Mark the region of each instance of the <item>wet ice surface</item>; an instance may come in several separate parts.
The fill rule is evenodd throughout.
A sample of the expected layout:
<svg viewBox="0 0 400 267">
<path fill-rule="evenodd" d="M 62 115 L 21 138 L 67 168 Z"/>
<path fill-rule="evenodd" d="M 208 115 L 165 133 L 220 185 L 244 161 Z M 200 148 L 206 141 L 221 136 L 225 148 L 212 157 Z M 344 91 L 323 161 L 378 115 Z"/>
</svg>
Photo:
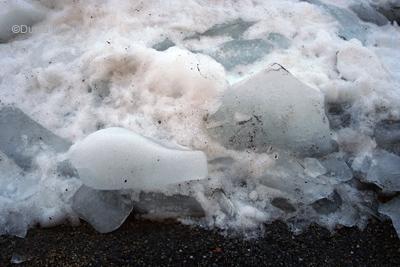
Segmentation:
<svg viewBox="0 0 400 267">
<path fill-rule="evenodd" d="M 186 223 L 237 231 L 250 235 L 262 231 L 264 224 L 277 219 L 286 221 L 296 233 L 314 221 L 333 230 L 338 225 L 363 227 L 369 218 L 390 218 L 398 230 L 398 204 L 400 154 L 399 121 L 400 86 L 398 42 L 400 42 L 396 1 L 298 1 L 238 2 L 176 1 L 174 5 L 163 3 L 110 1 L 53 2 L 4 1 L 0 26 L 0 222 L 0 233 L 24 236 L 29 228 L 38 225 L 45 227 L 65 222 L 77 223 L 79 216 L 100 232 L 109 232 L 118 228 L 130 214 L 151 218 L 176 218 Z M 28 34 L 10 33 L 10 24 L 29 24 L 33 30 Z M 178 15 L 172 20 L 171 13 Z"/>
<path fill-rule="evenodd" d="M 276 65 L 227 90 L 226 94 L 222 96 L 222 103 L 218 111 L 208 118 L 210 134 L 230 149 L 254 149 L 265 153 L 272 146 L 290 150 L 305 155 L 327 154 L 334 151 L 335 147 L 329 127 L 329 123 L 324 110 L 323 96 L 320 92 L 301 83 L 297 80 L 286 70 L 280 66 Z"/>
</svg>

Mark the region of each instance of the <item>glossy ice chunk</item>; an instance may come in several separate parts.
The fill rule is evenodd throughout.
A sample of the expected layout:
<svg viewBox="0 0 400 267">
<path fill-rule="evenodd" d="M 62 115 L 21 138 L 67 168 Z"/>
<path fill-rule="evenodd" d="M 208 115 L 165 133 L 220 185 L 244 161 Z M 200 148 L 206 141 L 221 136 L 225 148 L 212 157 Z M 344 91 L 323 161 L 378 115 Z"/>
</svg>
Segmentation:
<svg viewBox="0 0 400 267">
<path fill-rule="evenodd" d="M 205 212 L 201 205 L 194 197 L 177 194 L 169 196 L 161 193 L 153 192 L 141 192 L 137 201 L 134 201 L 134 210 L 135 212 L 144 214 L 152 218 L 166 218 L 199 217 L 205 217 Z"/>
<path fill-rule="evenodd" d="M 299 81 L 287 71 L 278 65 L 260 72 L 246 80 L 234 85 L 226 91 L 221 100 L 221 105 L 217 111 L 208 118 L 208 130 L 213 137 L 228 148 L 242 150 L 251 148 L 260 151 L 268 151 L 271 145 L 279 148 L 291 150 L 299 154 L 308 155 L 317 155 L 330 153 L 337 148 L 332 140 L 328 122 L 324 110 L 324 97 L 320 91 L 309 87 Z"/>
<path fill-rule="evenodd" d="M 97 190 L 91 188 L 84 185 L 82 185 L 73 197 L 72 209 L 79 215 L 79 217 L 86 221 L 95 228 L 98 232 L 103 233 L 111 232 L 119 228 L 130 214 L 133 208 L 133 203 L 129 194 L 119 191 Z"/>
<path fill-rule="evenodd" d="M 234 40 L 226 42 L 221 45 L 214 51 L 209 54 L 212 57 L 218 62 L 222 64 L 227 70 L 229 70 L 239 65 L 247 65 L 253 63 L 261 58 L 272 50 L 273 46 L 269 43 L 261 39 L 257 39 L 247 40 L 239 39 L 241 40 Z"/>
<path fill-rule="evenodd" d="M 390 201 L 379 206 L 379 212 L 389 217 L 392 221 L 393 225 L 396 230 L 397 233 L 399 237 L 400 235 L 400 197 L 396 197 Z"/>
<path fill-rule="evenodd" d="M 4 152 L 11 159 L 20 167 L 25 170 L 29 169 L 31 166 L 32 157 L 37 153 L 38 149 L 49 149 L 61 153 L 67 151 L 71 145 L 70 142 L 56 135 L 33 120 L 18 108 L 10 106 L 6 106 L 4 107 L 0 107 L 0 151 Z"/>
<path fill-rule="evenodd" d="M 237 39 L 241 37 L 245 31 L 253 25 L 255 24 L 255 22 L 249 21 L 245 21 L 240 18 L 224 23 L 214 25 L 203 33 L 196 33 L 196 34 L 192 36 L 187 38 L 188 39 L 199 38 L 202 36 L 210 36 L 208 37 L 220 36 L 224 35 L 229 36 L 234 39 Z"/>
<path fill-rule="evenodd" d="M 366 181 L 373 183 L 377 185 L 386 191 L 400 191 L 400 157 L 396 155 L 383 150 L 379 150 L 375 152 L 372 158 L 370 167 L 366 176 Z"/>
<path fill-rule="evenodd" d="M 72 164 L 76 169 L 80 177 L 84 184 L 95 189 L 108 190 L 133 189 L 158 189 L 163 186 L 186 181 L 207 178 L 207 162 L 205 154 L 200 151 L 192 151 L 185 149 L 173 149 L 165 147 L 159 143 L 128 130 L 121 128 L 107 128 L 91 134 L 81 141 L 73 145 L 69 152 L 69 157 Z"/>
</svg>

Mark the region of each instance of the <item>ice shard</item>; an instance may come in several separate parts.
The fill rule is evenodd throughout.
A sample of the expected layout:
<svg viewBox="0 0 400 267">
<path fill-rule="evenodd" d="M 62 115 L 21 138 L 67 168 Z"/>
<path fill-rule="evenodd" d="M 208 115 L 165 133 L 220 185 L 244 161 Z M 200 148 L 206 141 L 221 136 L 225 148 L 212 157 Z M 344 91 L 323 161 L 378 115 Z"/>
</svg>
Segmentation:
<svg viewBox="0 0 400 267">
<path fill-rule="evenodd" d="M 375 137 L 375 140 L 378 146 L 382 148 L 398 155 L 400 155 L 400 121 L 389 120 L 386 120 L 379 122 L 376 126 L 374 133 Z"/>
<path fill-rule="evenodd" d="M 370 167 L 364 179 L 368 182 L 374 183 L 386 191 L 400 191 L 400 157 L 396 155 L 383 150 L 379 150 L 374 153 L 372 158 Z"/>
<path fill-rule="evenodd" d="M 398 236 L 400 236 L 400 197 L 397 197 L 386 203 L 380 205 L 378 209 L 380 213 L 385 215 L 389 217 L 392 221 L 392 223 L 396 231 Z"/>
<path fill-rule="evenodd" d="M 239 65 L 247 65 L 255 62 L 260 59 L 271 51 L 273 47 L 273 45 L 261 39 L 256 39 L 246 40 L 240 39 L 226 42 L 222 44 L 214 51 L 208 54 L 212 57 L 218 62 L 222 64 L 227 70 L 233 69 L 235 67 Z"/>
<path fill-rule="evenodd" d="M 56 135 L 33 120 L 18 108 L 11 106 L 0 107 L 0 150 L 15 162 L 20 167 L 25 170 L 29 169 L 31 166 L 32 158 L 37 152 L 37 148 L 44 148 L 52 150 L 59 153 L 66 152 L 72 144 L 68 141 Z"/>
<path fill-rule="evenodd" d="M 82 182 L 86 185 L 95 189 L 106 190 L 137 189 L 158 189 L 169 184 L 174 184 L 186 181 L 206 178 L 208 173 L 206 156 L 203 152 L 184 149 L 172 149 L 150 139 L 123 128 L 107 128 L 91 134 L 81 141 L 73 145 L 69 152 L 69 158 L 72 164 L 76 169 Z"/>
<path fill-rule="evenodd" d="M 181 194 L 167 195 L 157 192 L 141 192 L 137 201 L 134 201 L 134 211 L 137 213 L 143 214 L 152 218 L 163 219 L 167 218 L 198 217 L 205 217 L 205 212 L 201 205 L 194 197 L 182 195 Z"/>
<path fill-rule="evenodd" d="M 100 233 L 106 233 L 111 232 L 119 228 L 130 214 L 133 208 L 133 203 L 129 193 L 124 193 L 123 191 L 101 190 L 96 190 L 84 185 L 82 185 L 73 197 L 72 209 L 79 215 L 79 217 L 86 221 Z"/>
<path fill-rule="evenodd" d="M 256 23 L 252 21 L 245 21 L 240 18 L 233 20 L 225 23 L 217 24 L 213 26 L 204 32 L 202 33 L 197 33 L 185 39 L 190 39 L 199 38 L 203 36 L 213 37 L 217 36 L 221 36 L 224 35 L 229 36 L 234 39 L 237 39 L 241 37 L 245 31 L 253 25 Z"/>
<path fill-rule="evenodd" d="M 234 85 L 226 91 L 221 100 L 221 104 L 218 110 L 207 118 L 207 127 L 210 135 L 228 148 L 237 150 L 254 149 L 258 151 L 265 152 L 272 146 L 291 151 L 298 154 L 307 155 L 321 155 L 333 152 L 337 147 L 332 139 L 328 121 L 324 109 L 324 97 L 320 91 L 309 87 L 299 81 L 284 68 L 276 64 L 272 67 L 258 73 L 246 80 Z"/>
</svg>

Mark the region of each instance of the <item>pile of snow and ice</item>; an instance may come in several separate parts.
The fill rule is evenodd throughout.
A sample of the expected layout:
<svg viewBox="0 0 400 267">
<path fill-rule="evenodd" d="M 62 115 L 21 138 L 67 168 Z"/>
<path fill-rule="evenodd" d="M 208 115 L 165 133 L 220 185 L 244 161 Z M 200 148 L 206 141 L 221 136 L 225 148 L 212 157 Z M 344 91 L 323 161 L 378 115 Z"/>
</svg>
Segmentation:
<svg viewBox="0 0 400 267">
<path fill-rule="evenodd" d="M 0 233 L 24 236 L 30 227 L 46 227 L 65 222 L 77 224 L 80 218 L 88 222 L 99 232 L 109 232 L 118 228 L 130 214 L 152 219 L 175 218 L 185 223 L 251 233 L 263 229 L 267 223 L 278 219 L 286 221 L 294 231 L 300 231 L 312 222 L 334 229 L 338 225 L 364 227 L 370 218 L 390 219 L 400 235 L 400 55 L 398 48 L 400 37 L 398 1 L 273 0 L 269 1 L 175 1 L 173 5 L 165 1 L 117 1 L 5 0 L 0 6 Z"/>
</svg>

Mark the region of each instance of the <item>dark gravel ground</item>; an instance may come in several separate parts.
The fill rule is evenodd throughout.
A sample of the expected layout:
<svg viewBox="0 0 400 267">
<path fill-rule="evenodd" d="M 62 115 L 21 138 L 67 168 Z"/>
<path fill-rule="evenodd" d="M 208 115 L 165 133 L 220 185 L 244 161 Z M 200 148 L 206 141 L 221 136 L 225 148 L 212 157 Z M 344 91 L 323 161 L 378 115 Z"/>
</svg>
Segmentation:
<svg viewBox="0 0 400 267">
<path fill-rule="evenodd" d="M 0 237 L 0 266 L 15 265 L 10 262 L 13 254 L 15 259 L 19 257 L 26 260 L 19 265 L 26 266 L 154 266 L 162 265 L 195 266 L 355 266 L 400 266 L 400 242 L 390 222 L 371 222 L 363 232 L 353 228 L 343 228 L 332 234 L 319 226 L 312 226 L 302 234 L 295 236 L 289 231 L 284 223 L 276 222 L 267 226 L 265 237 L 259 239 L 247 240 L 237 237 L 225 237 L 216 231 L 208 231 L 200 228 L 186 226 L 173 222 L 161 223 L 137 220 L 131 217 L 119 230 L 109 234 L 98 234 L 88 225 L 84 223 L 80 227 L 62 226 L 46 229 L 34 229 L 30 231 L 25 239 L 13 237 Z"/>
</svg>

